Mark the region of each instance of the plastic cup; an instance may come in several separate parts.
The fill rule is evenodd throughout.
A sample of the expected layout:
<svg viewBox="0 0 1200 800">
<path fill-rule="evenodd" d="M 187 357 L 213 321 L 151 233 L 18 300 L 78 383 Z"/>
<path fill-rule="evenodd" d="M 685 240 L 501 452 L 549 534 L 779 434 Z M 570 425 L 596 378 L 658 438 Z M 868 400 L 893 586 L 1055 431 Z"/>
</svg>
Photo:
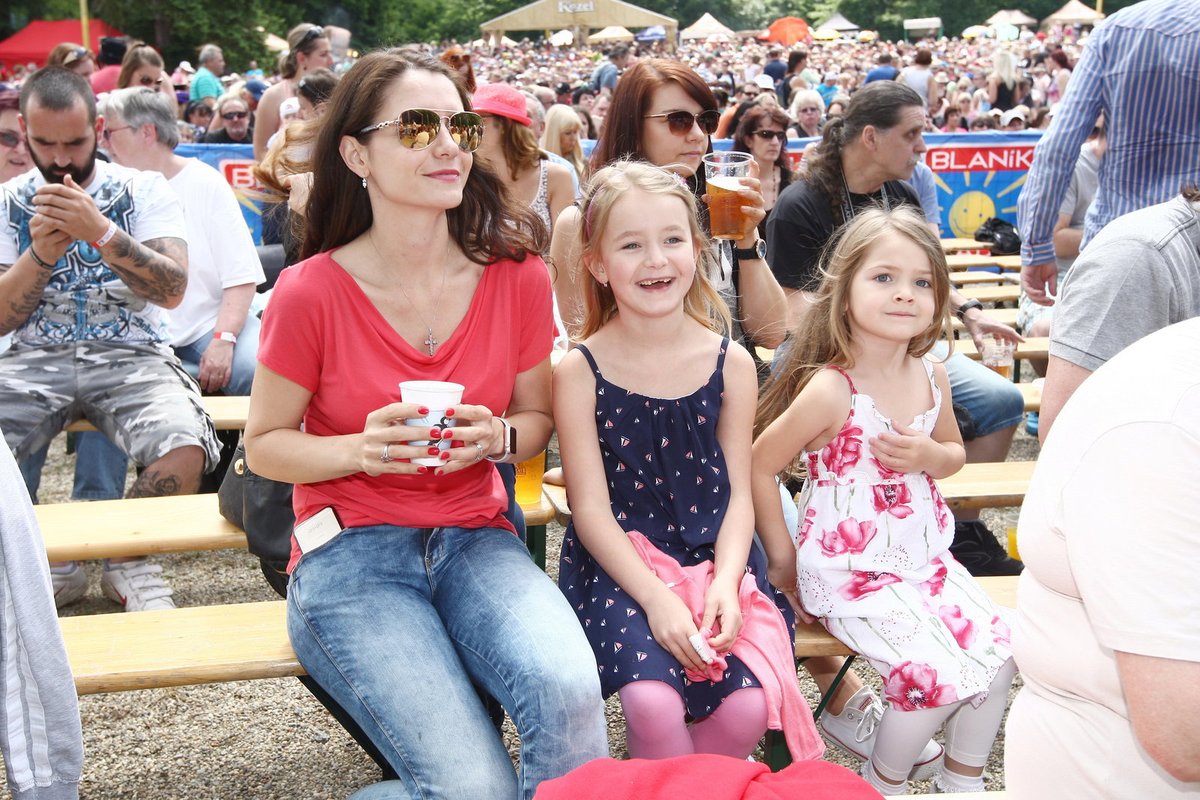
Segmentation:
<svg viewBox="0 0 1200 800">
<path fill-rule="evenodd" d="M 1010 557 L 1014 559 L 1020 560 L 1020 556 L 1018 548 L 1018 529 L 1015 527 L 1009 527 L 1007 530 L 1007 552 Z"/>
<path fill-rule="evenodd" d="M 515 499 L 520 506 L 531 506 L 540 503 L 545 466 L 546 451 L 543 451 L 536 456 L 516 464 L 515 469 Z"/>
<path fill-rule="evenodd" d="M 739 179 L 749 174 L 749 165 L 753 158 L 751 154 L 738 151 L 718 151 L 704 156 L 703 161 L 709 199 L 709 211 L 711 235 L 714 239 L 738 240 L 744 236 L 748 220 L 740 207 L 746 202 L 740 193 L 743 187 Z"/>
<path fill-rule="evenodd" d="M 984 336 L 981 354 L 982 363 L 989 368 L 1011 381 L 1013 374 L 1015 345 L 1010 341 L 996 339 L 990 333 Z"/>
<path fill-rule="evenodd" d="M 401 402 L 418 404 L 429 409 L 428 416 L 404 420 L 407 425 L 415 427 L 435 427 L 443 430 L 454 426 L 455 420 L 445 416 L 445 410 L 461 402 L 464 388 L 461 384 L 438 381 L 414 380 L 399 383 Z M 450 450 L 451 441 L 443 440 L 414 440 L 409 443 L 414 446 L 427 447 L 436 445 L 441 452 Z M 443 462 L 438 456 L 411 458 L 412 463 L 427 466 L 440 466 Z"/>
</svg>

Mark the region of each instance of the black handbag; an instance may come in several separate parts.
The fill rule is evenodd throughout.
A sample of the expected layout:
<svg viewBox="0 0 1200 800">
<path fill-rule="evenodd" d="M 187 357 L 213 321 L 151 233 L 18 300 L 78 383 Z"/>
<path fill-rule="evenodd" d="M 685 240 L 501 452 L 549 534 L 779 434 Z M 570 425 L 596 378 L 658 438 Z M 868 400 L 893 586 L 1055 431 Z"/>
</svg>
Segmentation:
<svg viewBox="0 0 1200 800">
<path fill-rule="evenodd" d="M 251 471 L 246 461 L 244 442 L 239 440 L 232 460 L 218 491 L 219 509 L 222 516 L 246 532 L 249 553 L 259 557 L 264 576 L 275 591 L 286 598 L 286 568 L 291 552 L 291 537 L 295 519 L 292 503 L 293 485 L 262 477 Z"/>
<path fill-rule="evenodd" d="M 1008 255 L 1020 253 L 1021 240 L 1018 230 L 1010 223 L 1004 220 L 993 217 L 984 222 L 976 231 L 973 238 L 977 241 L 986 242 L 991 245 L 990 249 L 993 255 Z"/>
</svg>

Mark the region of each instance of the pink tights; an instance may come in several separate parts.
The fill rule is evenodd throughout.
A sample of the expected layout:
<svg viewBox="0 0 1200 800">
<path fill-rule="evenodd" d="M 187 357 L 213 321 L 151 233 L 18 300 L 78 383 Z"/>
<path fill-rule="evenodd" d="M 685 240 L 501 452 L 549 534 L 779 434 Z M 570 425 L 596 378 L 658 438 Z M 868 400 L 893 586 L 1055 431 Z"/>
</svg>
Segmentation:
<svg viewBox="0 0 1200 800">
<path fill-rule="evenodd" d="M 767 710 L 764 692 L 760 687 L 737 690 L 725 698 L 715 712 L 689 726 L 684 721 L 685 706 L 682 699 L 674 688 L 660 681 L 642 680 L 625 685 L 619 691 L 627 727 L 627 747 L 630 757 L 637 758 L 658 759 L 697 753 L 721 754 L 743 759 L 752 753 L 767 727 Z"/>
</svg>

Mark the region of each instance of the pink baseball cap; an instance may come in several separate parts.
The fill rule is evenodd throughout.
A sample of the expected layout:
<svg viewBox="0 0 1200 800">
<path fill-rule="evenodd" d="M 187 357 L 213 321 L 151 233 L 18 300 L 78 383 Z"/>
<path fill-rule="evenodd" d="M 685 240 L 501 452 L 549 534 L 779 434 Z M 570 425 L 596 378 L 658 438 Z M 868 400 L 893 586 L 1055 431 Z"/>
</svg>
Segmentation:
<svg viewBox="0 0 1200 800">
<path fill-rule="evenodd" d="M 526 99 L 523 94 L 507 84 L 501 83 L 493 83 L 479 86 L 472 98 L 472 108 L 475 112 L 490 114 L 507 118 L 526 126 L 531 126 L 531 119 L 528 115 L 526 108 Z"/>
</svg>

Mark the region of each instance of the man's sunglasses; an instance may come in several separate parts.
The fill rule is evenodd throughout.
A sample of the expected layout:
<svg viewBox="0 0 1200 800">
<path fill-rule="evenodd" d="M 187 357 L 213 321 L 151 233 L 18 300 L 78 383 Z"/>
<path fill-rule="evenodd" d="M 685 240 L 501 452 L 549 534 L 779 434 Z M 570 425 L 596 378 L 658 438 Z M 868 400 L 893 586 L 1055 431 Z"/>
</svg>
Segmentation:
<svg viewBox="0 0 1200 800">
<path fill-rule="evenodd" d="M 244 119 L 249 116 L 249 112 L 245 111 L 236 111 L 234 112 L 228 112 L 221 114 L 222 119 L 229 121 Z"/>
<path fill-rule="evenodd" d="M 787 140 L 787 134 L 783 131 L 774 131 L 762 129 L 753 132 L 755 136 L 768 141 L 772 139 L 778 139 L 781 143 Z"/>
<path fill-rule="evenodd" d="M 645 118 L 665 118 L 671 132 L 677 135 L 687 135 L 695 124 L 707 135 L 711 135 L 716 131 L 720 118 L 720 112 L 716 110 L 707 110 L 697 114 L 682 110 L 658 114 L 646 115 Z"/>
<path fill-rule="evenodd" d="M 0 146 L 3 146 L 7 148 L 15 148 L 21 144 L 22 140 L 20 136 L 16 133 L 11 131 L 0 131 Z"/>
<path fill-rule="evenodd" d="M 417 108 L 405 111 L 398 118 L 370 125 L 357 132 L 359 136 L 387 127 L 397 127 L 401 144 L 408 149 L 422 150 L 433 144 L 440 132 L 441 126 L 444 121 L 454 142 L 465 152 L 474 152 L 480 145 L 483 135 L 483 123 L 480 114 L 464 111 L 447 115 L 435 110 Z"/>
</svg>

